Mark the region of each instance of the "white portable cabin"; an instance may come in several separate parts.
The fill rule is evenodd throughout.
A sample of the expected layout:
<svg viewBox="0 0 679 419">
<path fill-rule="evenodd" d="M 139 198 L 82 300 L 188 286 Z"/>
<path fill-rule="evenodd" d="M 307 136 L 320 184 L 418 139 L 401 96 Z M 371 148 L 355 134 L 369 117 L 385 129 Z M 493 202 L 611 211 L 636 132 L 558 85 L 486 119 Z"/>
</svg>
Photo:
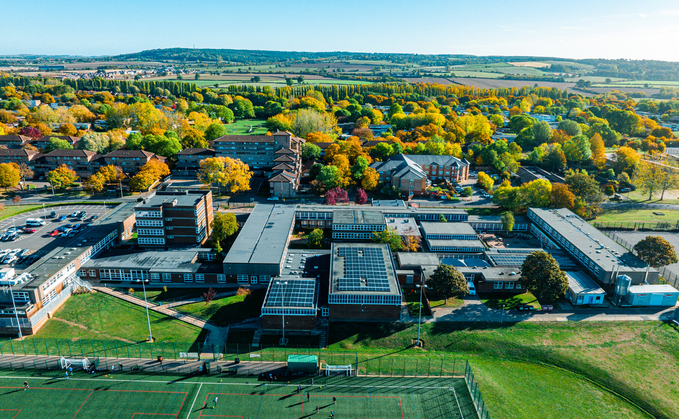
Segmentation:
<svg viewBox="0 0 679 419">
<path fill-rule="evenodd" d="M 573 305 L 600 305 L 604 303 L 604 297 L 606 293 L 602 288 L 598 286 L 594 280 L 593 280 L 583 272 L 577 271 L 567 271 L 565 272 L 568 282 L 568 290 L 566 295 Z"/>
<path fill-rule="evenodd" d="M 627 296 L 627 302 L 633 306 L 660 306 L 671 307 L 676 305 L 679 297 L 679 291 L 670 285 L 666 284 L 658 284 L 656 285 L 640 285 L 630 286 Z"/>
</svg>

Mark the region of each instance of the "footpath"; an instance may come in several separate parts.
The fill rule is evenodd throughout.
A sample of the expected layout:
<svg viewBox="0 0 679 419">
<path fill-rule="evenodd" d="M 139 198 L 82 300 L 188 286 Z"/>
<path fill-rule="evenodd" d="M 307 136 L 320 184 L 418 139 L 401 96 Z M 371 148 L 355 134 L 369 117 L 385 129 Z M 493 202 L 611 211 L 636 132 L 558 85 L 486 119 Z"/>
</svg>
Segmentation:
<svg viewBox="0 0 679 419">
<path fill-rule="evenodd" d="M 208 331 L 209 335 L 206 341 L 206 345 L 212 344 L 219 345 L 223 344 L 226 340 L 228 328 L 222 328 L 197 317 L 193 316 L 177 311 L 171 308 L 180 305 L 180 302 L 174 302 L 172 307 L 168 304 L 162 305 L 157 305 L 149 304 L 148 309 L 155 312 L 168 316 Z M 93 287 L 97 292 L 101 292 L 138 306 L 145 307 L 146 305 L 145 301 L 136 297 L 105 287 Z M 187 302 L 196 302 L 192 299 Z"/>
<path fill-rule="evenodd" d="M 423 317 L 421 322 L 426 323 L 442 321 L 473 323 L 474 322 L 505 322 L 509 323 L 526 322 L 556 322 L 579 321 L 679 321 L 679 308 L 675 307 L 665 308 L 635 308 L 556 310 L 551 312 L 536 311 L 532 312 L 520 312 L 516 310 L 502 310 L 489 308 L 476 296 L 466 296 L 462 306 L 452 307 L 437 307 L 432 309 L 433 316 Z M 402 321 L 409 322 L 418 322 L 417 316 L 410 316 L 405 309 L 405 316 L 402 316 Z"/>
</svg>

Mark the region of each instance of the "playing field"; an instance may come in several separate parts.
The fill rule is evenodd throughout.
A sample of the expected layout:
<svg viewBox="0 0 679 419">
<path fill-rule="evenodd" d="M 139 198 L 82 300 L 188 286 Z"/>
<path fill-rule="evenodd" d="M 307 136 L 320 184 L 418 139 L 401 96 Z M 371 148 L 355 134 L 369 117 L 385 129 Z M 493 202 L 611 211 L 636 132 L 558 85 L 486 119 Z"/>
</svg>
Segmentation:
<svg viewBox="0 0 679 419">
<path fill-rule="evenodd" d="M 441 378 L 315 377 L 313 386 L 309 378 L 288 382 L 263 382 L 254 377 L 228 376 L 197 376 L 191 377 L 153 376 L 123 373 L 94 376 L 78 371 L 68 379 L 59 371 L 36 373 L 26 370 L 0 372 L 0 419 L 43 418 L 114 418 L 127 419 L 148 416 L 161 416 L 191 419 L 207 417 L 226 418 L 303 418 L 310 417 L 329 418 L 333 412 L 336 418 L 368 419 L 423 418 L 478 418 L 467 388 L 463 379 Z M 24 391 L 23 381 L 28 381 L 30 388 Z"/>
</svg>

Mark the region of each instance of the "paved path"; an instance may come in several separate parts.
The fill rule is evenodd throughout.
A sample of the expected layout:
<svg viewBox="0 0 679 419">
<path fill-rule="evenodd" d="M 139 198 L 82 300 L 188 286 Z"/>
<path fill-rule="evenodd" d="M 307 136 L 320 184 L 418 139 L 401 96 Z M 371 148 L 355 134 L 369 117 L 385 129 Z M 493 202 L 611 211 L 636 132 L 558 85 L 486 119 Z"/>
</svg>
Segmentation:
<svg viewBox="0 0 679 419">
<path fill-rule="evenodd" d="M 197 298 L 183 299 L 185 300 L 174 301 L 169 303 L 161 304 L 159 306 L 168 308 L 172 308 L 183 305 L 206 301 L 201 297 L 195 297 Z M 232 291 L 228 292 L 216 293 L 214 299 L 224 298 L 231 296 L 236 295 L 237 291 Z"/>
<path fill-rule="evenodd" d="M 505 310 L 503 315 L 502 310 L 492 309 L 483 304 L 477 296 L 466 296 L 464 306 L 452 307 L 438 307 L 433 309 L 433 317 L 422 318 L 422 322 L 430 323 L 437 321 L 466 322 L 504 322 L 513 323 L 526 321 L 533 322 L 593 321 L 666 321 L 675 320 L 677 307 L 665 308 L 635 308 L 601 309 L 558 310 L 551 312 L 520 312 L 516 310 Z M 402 321 L 411 322 L 417 322 L 417 317 L 405 316 Z"/>
<path fill-rule="evenodd" d="M 151 310 L 206 330 L 210 333 L 206 344 L 224 344 L 227 332 L 225 328 L 222 328 L 196 317 L 182 313 L 166 306 L 168 305 L 159 306 L 149 304 L 148 308 Z M 106 287 L 94 287 L 95 290 L 109 295 L 139 306 L 145 307 L 145 301 L 140 299 Z"/>
</svg>

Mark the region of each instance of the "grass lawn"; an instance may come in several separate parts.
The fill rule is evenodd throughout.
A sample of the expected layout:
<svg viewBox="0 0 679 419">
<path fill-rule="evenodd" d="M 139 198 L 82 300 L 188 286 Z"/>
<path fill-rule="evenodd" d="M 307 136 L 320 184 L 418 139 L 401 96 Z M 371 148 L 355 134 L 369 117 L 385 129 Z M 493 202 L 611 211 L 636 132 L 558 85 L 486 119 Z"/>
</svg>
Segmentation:
<svg viewBox="0 0 679 419">
<path fill-rule="evenodd" d="M 664 199 L 660 200 L 660 193 L 655 194 L 649 201 L 648 194 L 642 192 L 638 190 L 630 192 L 621 194 L 627 197 L 633 202 L 644 203 L 651 203 L 674 204 L 679 204 L 679 199 L 676 198 L 676 190 L 670 190 L 666 191 Z"/>
<path fill-rule="evenodd" d="M 417 325 L 387 324 L 362 324 L 360 328 L 351 323 L 332 323 L 330 333 L 330 350 L 356 351 L 359 355 L 369 353 L 375 359 L 385 354 L 420 356 L 432 359 L 432 366 L 437 358 L 451 357 L 466 358 L 471 364 L 492 418 L 623 418 L 679 418 L 679 351 L 677 327 L 659 322 L 588 322 L 493 324 L 474 325 L 458 323 L 437 322 L 421 325 L 425 350 L 409 348 L 417 334 Z"/>
<path fill-rule="evenodd" d="M 404 290 L 404 300 L 406 301 L 410 316 L 419 316 L 420 298 L 420 294 L 419 289 L 415 288 L 416 289 L 408 289 Z M 422 316 L 431 316 L 431 312 L 427 308 L 426 304 L 422 304 Z M 423 302 L 425 298 L 426 300 L 426 295 L 422 295 Z"/>
<path fill-rule="evenodd" d="M 209 320 L 219 325 L 225 325 L 231 322 L 252 317 L 258 316 L 260 311 L 264 296 L 266 290 L 256 290 L 248 294 L 239 295 L 213 300 L 210 306 L 203 302 L 189 304 L 176 307 L 176 310 Z"/>
<path fill-rule="evenodd" d="M 652 209 L 636 210 L 623 210 L 607 209 L 591 222 L 663 222 L 676 223 L 679 219 L 679 210 L 656 210 Z M 665 215 L 657 215 L 653 213 L 663 213 Z"/>
<path fill-rule="evenodd" d="M 444 307 L 453 307 L 462 306 L 464 303 L 464 301 L 455 297 L 452 297 L 446 300 L 441 299 L 437 299 L 436 295 L 431 297 L 433 298 L 429 300 L 431 308 Z"/>
<path fill-rule="evenodd" d="M 541 310 L 542 307 L 534 295 L 529 292 L 512 296 L 500 294 L 480 294 L 480 298 L 483 304 L 494 309 L 502 309 L 503 304 L 506 310 L 514 308 L 521 304 L 530 304 L 537 310 Z"/>
<path fill-rule="evenodd" d="M 27 338 L 52 339 L 68 339 L 75 341 L 80 339 L 109 340 L 113 339 L 131 342 L 138 342 L 144 340 L 148 335 L 147 319 L 144 307 L 134 305 L 101 293 L 90 293 L 71 296 L 38 333 Z M 201 333 L 201 329 L 149 310 L 153 336 L 157 342 L 195 342 Z"/>
<path fill-rule="evenodd" d="M 266 124 L 266 120 L 260 119 L 247 119 L 243 120 L 238 120 L 230 124 L 225 124 L 228 131 L 228 135 L 265 135 L 267 132 Z M 249 133 L 250 126 L 254 127 L 253 128 L 253 132 Z"/>
<path fill-rule="evenodd" d="M 8 218 L 20 213 L 27 212 L 37 209 L 42 208 L 42 205 L 16 205 L 14 206 L 6 206 L 4 209 L 0 210 L 0 220 Z"/>
<path fill-rule="evenodd" d="M 161 290 L 148 290 L 148 288 L 146 293 L 148 301 L 151 301 L 155 303 L 159 303 L 175 301 L 179 299 L 186 299 L 202 297 L 204 291 L 200 290 L 174 289 L 168 289 L 167 291 Z M 143 298 L 143 291 L 139 289 L 135 289 L 134 295 L 140 298 Z M 127 293 L 127 289 L 119 289 L 119 291 Z"/>
</svg>

